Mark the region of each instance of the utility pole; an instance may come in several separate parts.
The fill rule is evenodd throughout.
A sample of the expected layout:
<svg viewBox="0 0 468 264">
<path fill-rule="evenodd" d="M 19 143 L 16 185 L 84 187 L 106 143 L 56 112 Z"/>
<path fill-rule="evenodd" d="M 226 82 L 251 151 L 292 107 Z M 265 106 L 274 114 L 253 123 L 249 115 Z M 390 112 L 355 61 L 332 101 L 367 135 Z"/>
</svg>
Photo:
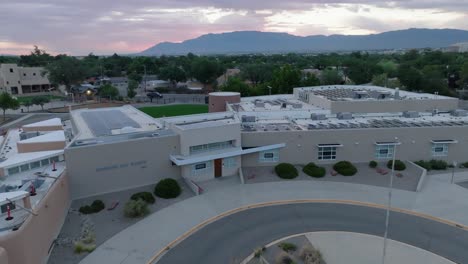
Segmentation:
<svg viewBox="0 0 468 264">
<path fill-rule="evenodd" d="M 146 65 L 143 65 L 144 69 L 144 91 L 146 94 L 146 86 L 147 88 L 146 79 Z"/>
<path fill-rule="evenodd" d="M 396 152 L 398 143 L 398 139 L 399 138 L 395 137 L 395 143 L 393 149 L 392 168 L 390 178 L 388 196 L 388 201 L 386 210 L 385 231 L 384 236 L 383 251 L 382 260 L 382 264 L 385 264 L 386 255 L 387 241 L 388 234 L 389 218 L 390 214 L 391 202 L 393 186 L 393 181 L 395 169 Z"/>
</svg>

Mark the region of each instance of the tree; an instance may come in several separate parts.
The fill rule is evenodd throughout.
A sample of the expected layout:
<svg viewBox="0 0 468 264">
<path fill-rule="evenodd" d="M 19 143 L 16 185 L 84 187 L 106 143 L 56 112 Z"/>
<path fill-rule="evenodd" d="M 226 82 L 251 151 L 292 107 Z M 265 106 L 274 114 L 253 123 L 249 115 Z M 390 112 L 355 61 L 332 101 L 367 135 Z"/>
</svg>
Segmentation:
<svg viewBox="0 0 468 264">
<path fill-rule="evenodd" d="M 400 87 L 401 85 L 401 84 L 397 78 L 388 78 L 387 74 L 385 73 L 381 73 L 383 74 L 375 75 L 374 75 L 372 80 L 372 84 L 378 86 L 393 88 Z"/>
<path fill-rule="evenodd" d="M 33 97 L 31 101 L 32 104 L 35 105 L 40 105 L 42 110 L 44 110 L 44 104 L 49 103 L 49 101 L 50 101 L 48 97 L 44 96 L 36 96 L 38 97 Z"/>
<path fill-rule="evenodd" d="M 253 86 L 256 86 L 261 83 L 264 83 L 271 80 L 272 76 L 273 68 L 270 64 L 260 64 L 256 63 L 258 64 L 247 64 L 241 67 L 241 77 L 245 79 L 250 81 Z"/>
<path fill-rule="evenodd" d="M 320 85 L 320 81 L 315 74 L 309 73 L 308 73 L 302 78 L 301 82 L 301 86 L 316 86 Z"/>
<path fill-rule="evenodd" d="M 0 94 L 0 108 L 2 109 L 3 113 L 3 120 L 5 120 L 5 114 L 6 110 L 11 109 L 18 109 L 20 105 L 18 100 L 12 97 L 9 93 L 4 92 Z"/>
<path fill-rule="evenodd" d="M 467 89 L 468 87 L 468 61 L 464 62 L 461 68 L 460 73 L 460 77 L 459 84 L 462 88 Z"/>
<path fill-rule="evenodd" d="M 184 81 L 186 80 L 186 76 L 185 71 L 181 68 L 175 65 L 170 65 L 164 67 L 160 69 L 159 76 L 159 78 L 165 80 L 169 80 L 172 84 L 175 89 L 176 87 L 178 82 Z"/>
<path fill-rule="evenodd" d="M 111 100 L 119 95 L 119 92 L 117 88 L 109 84 L 104 84 L 106 85 L 101 86 L 99 90 L 99 95 L 102 97 L 107 97 Z"/>
<path fill-rule="evenodd" d="M 276 70 L 273 74 L 273 78 L 271 83 L 274 93 L 280 93 L 287 94 L 292 93 L 293 88 L 300 86 L 301 79 L 301 75 L 300 70 L 288 64 Z"/>
<path fill-rule="evenodd" d="M 135 72 L 133 72 L 129 74 L 128 77 L 129 80 L 133 80 L 137 82 L 138 83 L 140 83 L 142 80 L 142 76 L 139 74 Z"/>
<path fill-rule="evenodd" d="M 138 84 L 136 81 L 132 80 L 130 80 L 128 84 L 127 92 L 127 96 L 130 98 L 134 98 L 136 95 L 136 90 L 135 92 L 136 88 L 137 90 Z"/>
<path fill-rule="evenodd" d="M 21 55 L 20 58 L 20 62 L 19 60 L 20 65 L 32 67 L 45 66 L 50 62 L 52 61 L 54 57 L 47 53 L 43 50 L 39 49 L 38 46 L 34 45 L 34 50 L 29 54 L 31 55 Z"/>
<path fill-rule="evenodd" d="M 330 85 L 341 84 L 343 83 L 343 79 L 342 77 L 337 70 L 331 69 L 327 69 L 323 71 L 322 70 L 321 79 L 321 84 L 324 85 Z"/>
<path fill-rule="evenodd" d="M 423 77 L 420 71 L 416 69 L 416 68 L 412 66 L 407 64 L 404 64 L 399 67 L 397 72 L 397 76 L 403 86 L 408 90 L 423 90 L 423 85 L 422 83 Z"/>
<path fill-rule="evenodd" d="M 209 59 L 204 57 L 200 57 L 195 59 L 192 63 L 192 73 L 194 77 L 204 85 L 204 88 L 206 88 L 206 85 L 211 84 L 215 81 L 217 77 L 221 75 L 224 71 L 222 66 L 217 60 Z"/>
<path fill-rule="evenodd" d="M 81 61 L 73 57 L 65 55 L 58 55 L 53 62 L 50 63 L 45 67 L 46 71 L 42 74 L 47 74 L 49 79 L 53 84 L 60 85 L 65 85 L 68 92 L 69 92 L 72 85 L 81 83 L 85 79 L 86 75 L 86 70 Z"/>
<path fill-rule="evenodd" d="M 27 99 L 25 100 L 24 100 L 22 104 L 26 107 L 28 112 L 29 112 L 29 108 L 32 106 L 33 106 L 32 100 L 28 99 Z"/>
<path fill-rule="evenodd" d="M 252 96 L 250 87 L 244 82 L 240 79 L 236 77 L 230 77 L 226 83 L 222 86 L 220 87 L 222 91 L 240 92 L 238 93 L 240 93 L 242 97 L 248 96 Z"/>
</svg>

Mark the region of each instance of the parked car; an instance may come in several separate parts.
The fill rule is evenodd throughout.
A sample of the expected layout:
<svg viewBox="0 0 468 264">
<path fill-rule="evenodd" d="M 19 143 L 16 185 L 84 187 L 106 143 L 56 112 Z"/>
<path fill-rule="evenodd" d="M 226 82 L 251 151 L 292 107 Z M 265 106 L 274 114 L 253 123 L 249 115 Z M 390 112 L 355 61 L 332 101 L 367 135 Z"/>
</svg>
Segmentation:
<svg viewBox="0 0 468 264">
<path fill-rule="evenodd" d="M 150 92 L 146 94 L 148 95 L 147 96 L 151 101 L 151 103 L 154 98 L 155 98 L 159 99 L 164 97 L 158 92 Z"/>
</svg>

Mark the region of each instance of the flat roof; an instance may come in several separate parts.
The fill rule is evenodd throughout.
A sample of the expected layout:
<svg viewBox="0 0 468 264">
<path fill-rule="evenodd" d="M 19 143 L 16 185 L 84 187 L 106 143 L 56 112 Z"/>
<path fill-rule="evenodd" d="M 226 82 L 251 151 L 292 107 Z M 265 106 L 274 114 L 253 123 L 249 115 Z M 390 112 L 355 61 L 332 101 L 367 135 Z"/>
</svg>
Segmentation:
<svg viewBox="0 0 468 264">
<path fill-rule="evenodd" d="M 195 129 L 207 127 L 211 127 L 222 126 L 228 124 L 235 124 L 240 122 L 237 116 L 234 112 L 218 112 L 216 113 L 197 114 L 182 116 L 161 118 L 157 120 L 158 122 L 170 125 L 177 128 L 182 130 Z"/>
<path fill-rule="evenodd" d="M 232 104 L 229 105 L 233 111 L 240 112 L 260 112 L 283 111 L 292 111 L 315 110 L 322 110 L 324 109 L 304 102 L 299 100 L 292 95 L 273 95 L 253 97 L 247 97 L 241 98 L 241 102 Z"/>
<path fill-rule="evenodd" d="M 39 127 L 56 126 L 62 126 L 62 123 L 60 118 L 54 118 L 46 120 L 37 122 L 24 125 L 22 126 L 25 127 L 30 128 L 35 127 Z"/>
</svg>

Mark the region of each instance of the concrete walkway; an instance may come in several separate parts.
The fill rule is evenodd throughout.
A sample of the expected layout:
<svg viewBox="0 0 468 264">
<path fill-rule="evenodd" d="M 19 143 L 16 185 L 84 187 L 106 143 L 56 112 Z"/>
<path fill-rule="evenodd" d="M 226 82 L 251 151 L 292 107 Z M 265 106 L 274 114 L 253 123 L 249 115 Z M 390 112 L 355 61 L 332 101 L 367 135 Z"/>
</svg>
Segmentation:
<svg viewBox="0 0 468 264">
<path fill-rule="evenodd" d="M 211 190 L 205 194 L 181 202 L 150 215 L 136 224 L 122 231 L 104 243 L 82 261 L 81 264 L 102 263 L 146 263 L 156 253 L 175 239 L 202 222 L 230 210 L 247 205 L 258 203 L 283 200 L 302 199 L 326 199 L 349 200 L 386 205 L 388 195 L 387 188 L 355 184 L 334 182 L 296 181 L 278 182 L 238 185 Z M 468 226 L 468 191 L 464 188 L 455 184 L 450 184 L 446 176 L 429 176 L 422 191 L 418 193 L 394 189 L 392 206 L 426 214 L 463 224 Z M 457 178 L 466 177 L 457 174 Z"/>
</svg>

